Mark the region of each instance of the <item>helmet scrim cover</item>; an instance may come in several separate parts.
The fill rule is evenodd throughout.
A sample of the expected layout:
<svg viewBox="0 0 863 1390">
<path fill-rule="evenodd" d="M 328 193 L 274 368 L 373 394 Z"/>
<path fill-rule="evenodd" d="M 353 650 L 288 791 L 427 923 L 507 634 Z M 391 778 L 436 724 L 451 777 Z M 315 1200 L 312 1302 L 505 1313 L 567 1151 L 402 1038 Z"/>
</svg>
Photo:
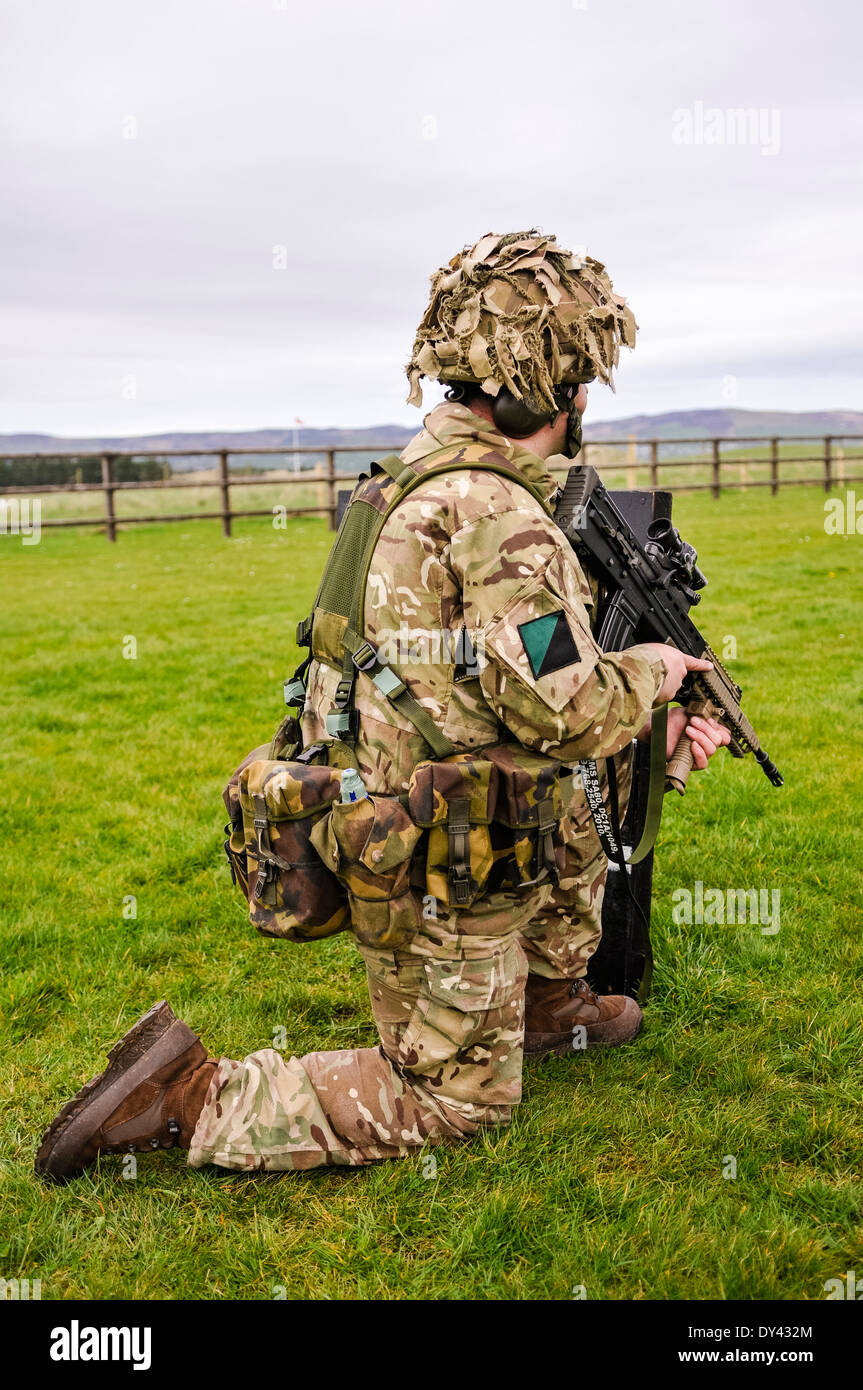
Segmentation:
<svg viewBox="0 0 863 1390">
<path fill-rule="evenodd" d="M 603 265 L 587 255 L 575 254 L 557 245 L 554 235 L 542 236 L 535 230 L 504 235 L 486 234 L 473 247 L 466 248 L 432 276 L 430 301 L 418 329 L 411 359 L 406 368 L 410 385 L 409 404 L 422 405 L 421 377 L 447 382 L 476 382 L 492 397 L 504 386 L 538 412 L 555 409 L 554 392 L 559 385 L 597 378 L 614 389 L 611 370 L 618 364 L 620 345 L 634 347 L 637 325 L 624 298 L 616 294 Z"/>
</svg>

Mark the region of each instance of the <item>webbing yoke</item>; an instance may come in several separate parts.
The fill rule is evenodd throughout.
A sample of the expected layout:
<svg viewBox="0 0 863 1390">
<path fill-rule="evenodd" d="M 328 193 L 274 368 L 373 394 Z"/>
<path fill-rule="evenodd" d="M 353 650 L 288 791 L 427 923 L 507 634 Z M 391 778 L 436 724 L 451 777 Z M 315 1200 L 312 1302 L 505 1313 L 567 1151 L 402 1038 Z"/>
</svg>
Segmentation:
<svg viewBox="0 0 863 1390">
<path fill-rule="evenodd" d="M 434 476 L 471 469 L 489 472 L 508 478 L 529 492 L 550 516 L 554 515 L 541 490 L 501 456 L 490 458 L 486 445 L 445 446 L 412 465 L 392 454 L 377 461 L 378 473 L 361 479 L 349 503 L 321 579 L 312 614 L 297 625 L 297 644 L 309 649 L 309 655 L 285 686 L 285 702 L 301 708 L 305 695 L 305 673 L 312 658 L 311 650 L 315 615 L 320 610 L 347 620 L 342 645 L 341 675 L 336 688 L 333 707 L 325 717 L 327 733 L 352 747 L 358 734 L 354 695 L 357 676 L 360 672 L 369 677 L 381 695 L 414 726 L 438 759 L 451 755 L 455 749 L 395 671 L 381 659 L 376 647 L 363 636 L 365 599 L 369 571 L 376 543 L 389 516 L 415 488 Z M 382 473 L 387 474 L 394 487 L 381 511 L 362 496 L 368 485 Z M 444 462 L 429 463 L 442 454 L 450 455 Z"/>
</svg>

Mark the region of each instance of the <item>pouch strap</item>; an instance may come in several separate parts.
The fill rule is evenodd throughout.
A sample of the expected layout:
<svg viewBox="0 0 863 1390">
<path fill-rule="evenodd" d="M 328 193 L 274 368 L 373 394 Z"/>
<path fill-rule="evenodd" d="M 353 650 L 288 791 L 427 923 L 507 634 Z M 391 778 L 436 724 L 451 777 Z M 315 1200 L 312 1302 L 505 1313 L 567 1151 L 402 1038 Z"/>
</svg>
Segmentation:
<svg viewBox="0 0 863 1390">
<path fill-rule="evenodd" d="M 252 799 L 254 811 L 254 825 L 257 837 L 258 859 L 286 870 L 292 870 L 294 866 L 289 862 L 283 859 L 273 850 L 269 836 L 269 822 L 265 797 L 259 793 L 252 793 Z"/>
<path fill-rule="evenodd" d="M 544 871 L 556 881 L 558 877 L 557 866 L 554 849 L 554 831 L 557 824 L 552 800 L 550 796 L 537 803 L 538 826 L 536 874 L 539 879 Z"/>
<path fill-rule="evenodd" d="M 343 652 L 341 675 L 337 685 L 334 697 L 334 708 L 325 715 L 325 727 L 329 735 L 351 745 L 356 742 L 358 722 L 353 704 L 356 675 L 356 667 L 351 654 L 346 647 Z"/>
<path fill-rule="evenodd" d="M 470 898 L 470 885 L 469 844 L 470 824 L 469 820 L 470 802 L 469 798 L 454 798 L 449 801 L 447 822 L 448 842 L 448 878 L 451 903 L 455 905 L 467 905 Z"/>
<path fill-rule="evenodd" d="M 306 693 L 306 675 L 312 659 L 310 653 L 301 663 L 290 678 L 284 681 L 284 700 L 286 705 L 291 706 L 299 710 L 304 706 Z"/>
</svg>

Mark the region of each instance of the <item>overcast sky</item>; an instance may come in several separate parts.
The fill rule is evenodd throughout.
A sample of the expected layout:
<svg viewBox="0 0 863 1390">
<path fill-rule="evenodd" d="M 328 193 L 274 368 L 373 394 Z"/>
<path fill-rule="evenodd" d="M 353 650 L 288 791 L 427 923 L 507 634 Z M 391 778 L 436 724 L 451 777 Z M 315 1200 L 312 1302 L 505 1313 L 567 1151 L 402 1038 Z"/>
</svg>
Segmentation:
<svg viewBox="0 0 863 1390">
<path fill-rule="evenodd" d="M 433 270 L 483 233 L 538 227 L 604 261 L 639 322 L 639 346 L 620 363 L 617 395 L 596 385 L 590 394 L 593 419 L 690 407 L 862 408 L 863 162 L 860 0 L 651 0 L 438 0 L 434 3 L 265 0 L 5 0 L 0 46 L 2 277 L 0 432 L 104 433 L 290 425 L 296 415 L 312 426 L 419 422 L 402 374 Z M 756 112 L 743 131 L 732 111 Z"/>
</svg>

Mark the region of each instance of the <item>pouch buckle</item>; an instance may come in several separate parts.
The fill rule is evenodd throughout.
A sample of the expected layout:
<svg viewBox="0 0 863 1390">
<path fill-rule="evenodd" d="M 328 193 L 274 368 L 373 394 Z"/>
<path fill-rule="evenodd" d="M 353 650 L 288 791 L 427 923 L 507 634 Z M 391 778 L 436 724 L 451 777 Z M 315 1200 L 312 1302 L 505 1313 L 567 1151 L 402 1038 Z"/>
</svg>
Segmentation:
<svg viewBox="0 0 863 1390">
<path fill-rule="evenodd" d="M 369 642 L 364 640 L 358 648 L 351 654 L 353 663 L 358 670 L 367 671 L 371 669 L 377 662 L 377 652 Z"/>
<path fill-rule="evenodd" d="M 305 686 L 302 680 L 293 678 L 284 680 L 284 701 L 286 705 L 297 707 L 301 707 L 305 702 Z"/>
<path fill-rule="evenodd" d="M 342 738 L 346 735 L 350 736 L 355 731 L 355 711 L 336 708 L 328 712 L 325 717 L 325 725 L 327 733 L 333 737 Z"/>
</svg>

